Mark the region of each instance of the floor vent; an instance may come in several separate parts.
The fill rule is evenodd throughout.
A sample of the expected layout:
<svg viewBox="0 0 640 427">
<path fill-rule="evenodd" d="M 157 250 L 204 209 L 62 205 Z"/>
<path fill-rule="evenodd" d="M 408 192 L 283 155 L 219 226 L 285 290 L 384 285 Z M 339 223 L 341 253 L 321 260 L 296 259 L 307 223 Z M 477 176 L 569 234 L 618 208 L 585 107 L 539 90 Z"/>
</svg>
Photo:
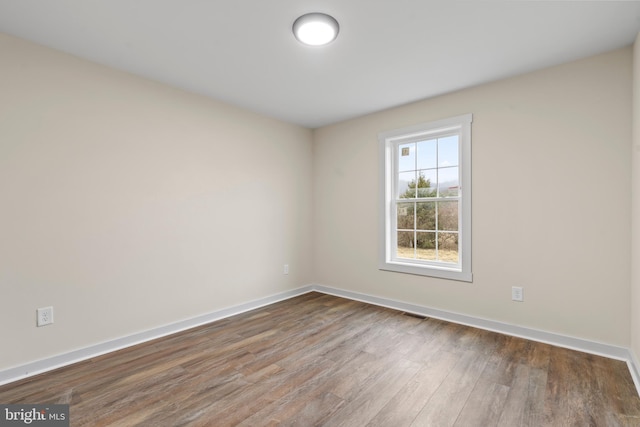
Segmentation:
<svg viewBox="0 0 640 427">
<path fill-rule="evenodd" d="M 424 320 L 428 319 L 428 317 L 423 315 L 407 312 L 403 312 L 402 314 L 406 316 L 412 317 Z"/>
</svg>

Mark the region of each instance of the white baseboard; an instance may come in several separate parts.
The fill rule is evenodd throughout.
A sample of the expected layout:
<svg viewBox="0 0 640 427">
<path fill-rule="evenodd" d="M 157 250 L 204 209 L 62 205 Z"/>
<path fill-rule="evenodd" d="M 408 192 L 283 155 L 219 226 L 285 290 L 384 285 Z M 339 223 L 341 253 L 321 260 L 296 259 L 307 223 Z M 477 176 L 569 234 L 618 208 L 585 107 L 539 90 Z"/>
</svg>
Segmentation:
<svg viewBox="0 0 640 427">
<path fill-rule="evenodd" d="M 192 328 L 314 291 L 433 318 L 545 343 L 627 362 L 633 380 L 640 396 L 640 364 L 635 356 L 629 349 L 558 334 L 475 317 L 394 300 L 321 285 L 309 285 L 203 315 L 91 346 L 0 371 L 0 385 L 12 382 L 118 350 Z"/>
<path fill-rule="evenodd" d="M 640 363 L 638 363 L 638 359 L 634 352 L 631 349 L 629 352 L 629 358 L 627 362 L 631 375 L 637 390 L 640 396 Z"/>
<path fill-rule="evenodd" d="M 411 313 L 439 319 L 482 329 L 571 349 L 624 361 L 629 361 L 629 350 L 625 348 L 591 341 L 509 324 L 422 306 L 394 300 L 320 285 L 313 285 L 313 290 L 324 293 Z"/>
<path fill-rule="evenodd" d="M 372 304 L 423 316 L 430 317 L 491 331 L 553 345 L 622 361 L 626 361 L 637 391 L 640 397 L 640 363 L 631 350 L 626 348 L 558 334 L 509 324 L 441 310 L 380 297 L 335 288 L 322 285 L 313 285 L 311 290 Z"/>
<path fill-rule="evenodd" d="M 9 383 L 98 356 L 189 329 L 284 300 L 307 293 L 312 291 L 312 286 L 307 286 L 287 291 L 224 309 L 219 310 L 199 316 L 112 340 L 33 362 L 0 371 L 0 385 Z"/>
<path fill-rule="evenodd" d="M 364 302 L 405 312 L 438 319 L 513 336 L 597 355 L 627 362 L 636 390 L 640 397 L 640 364 L 632 351 L 626 348 L 567 336 L 509 324 L 442 310 L 374 296 L 321 285 L 313 285 L 312 290 L 322 293 Z"/>
</svg>

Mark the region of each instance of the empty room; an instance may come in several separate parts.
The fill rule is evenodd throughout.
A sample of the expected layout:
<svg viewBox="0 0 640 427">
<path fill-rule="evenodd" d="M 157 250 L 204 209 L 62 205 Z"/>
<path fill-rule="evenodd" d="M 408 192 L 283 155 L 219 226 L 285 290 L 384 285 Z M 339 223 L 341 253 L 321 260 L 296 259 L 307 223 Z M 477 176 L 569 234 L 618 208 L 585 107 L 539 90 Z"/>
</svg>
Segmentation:
<svg viewBox="0 0 640 427">
<path fill-rule="evenodd" d="M 640 1 L 336 1 L 0 0 L 0 425 L 113 426 L 640 426 Z"/>
</svg>

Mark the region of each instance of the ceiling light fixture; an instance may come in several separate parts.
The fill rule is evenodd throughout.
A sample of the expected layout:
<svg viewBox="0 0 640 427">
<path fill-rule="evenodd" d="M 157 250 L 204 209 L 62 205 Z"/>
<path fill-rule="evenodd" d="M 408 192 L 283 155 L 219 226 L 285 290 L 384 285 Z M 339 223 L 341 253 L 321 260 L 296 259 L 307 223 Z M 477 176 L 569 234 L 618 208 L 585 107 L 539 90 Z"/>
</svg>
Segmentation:
<svg viewBox="0 0 640 427">
<path fill-rule="evenodd" d="M 293 25 L 293 32 L 297 40 L 304 44 L 312 46 L 320 46 L 328 44 L 337 37 L 339 30 L 339 24 L 334 18 L 326 14 L 320 13 L 308 13 L 297 18 Z"/>
</svg>

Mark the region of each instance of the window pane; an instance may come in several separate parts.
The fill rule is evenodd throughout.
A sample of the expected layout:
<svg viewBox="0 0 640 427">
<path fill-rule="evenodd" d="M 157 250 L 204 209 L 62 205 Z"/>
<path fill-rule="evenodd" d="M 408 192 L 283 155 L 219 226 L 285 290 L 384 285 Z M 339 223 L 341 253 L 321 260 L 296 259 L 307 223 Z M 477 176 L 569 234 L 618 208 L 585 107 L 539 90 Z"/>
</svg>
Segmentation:
<svg viewBox="0 0 640 427">
<path fill-rule="evenodd" d="M 414 215 L 415 203 L 399 203 L 397 206 L 397 229 L 406 229 L 413 230 L 415 225 L 414 220 Z"/>
<path fill-rule="evenodd" d="M 432 232 L 428 233 L 417 233 L 416 254 L 417 259 L 436 261 L 436 242 L 435 238 L 436 234 Z"/>
<path fill-rule="evenodd" d="M 417 169 L 433 169 L 437 167 L 437 140 L 434 139 L 430 140 L 417 142 Z"/>
<path fill-rule="evenodd" d="M 416 159 L 416 150 L 414 142 L 409 144 L 398 145 L 398 150 L 397 154 L 398 162 L 398 171 L 408 171 L 416 169 L 415 163 Z"/>
<path fill-rule="evenodd" d="M 458 151 L 458 135 L 454 135 L 438 139 L 438 167 L 458 166 L 459 162 Z"/>
<path fill-rule="evenodd" d="M 458 233 L 448 233 L 442 232 L 438 234 L 438 257 L 440 261 L 458 263 Z"/>
<path fill-rule="evenodd" d="M 410 172 L 402 172 L 398 174 L 398 198 L 416 198 L 416 174 L 414 170 Z"/>
<path fill-rule="evenodd" d="M 415 259 L 414 242 L 414 232 L 409 232 L 403 231 L 397 233 L 397 257 L 402 258 L 408 258 Z"/>
<path fill-rule="evenodd" d="M 420 170 L 418 174 L 418 197 L 436 197 L 437 169 L 432 169 L 430 170 Z"/>
<path fill-rule="evenodd" d="M 459 194 L 459 168 L 457 167 L 438 168 L 438 178 L 439 176 L 438 188 L 440 197 L 457 197 Z"/>
<path fill-rule="evenodd" d="M 434 231 L 436 227 L 436 202 L 424 202 L 422 203 L 417 203 L 416 210 L 417 217 L 416 218 L 416 228 L 419 230 L 425 230 Z"/>
<path fill-rule="evenodd" d="M 444 202 L 438 202 L 438 230 L 453 231 L 458 231 L 458 201 L 448 201 Z"/>
</svg>

